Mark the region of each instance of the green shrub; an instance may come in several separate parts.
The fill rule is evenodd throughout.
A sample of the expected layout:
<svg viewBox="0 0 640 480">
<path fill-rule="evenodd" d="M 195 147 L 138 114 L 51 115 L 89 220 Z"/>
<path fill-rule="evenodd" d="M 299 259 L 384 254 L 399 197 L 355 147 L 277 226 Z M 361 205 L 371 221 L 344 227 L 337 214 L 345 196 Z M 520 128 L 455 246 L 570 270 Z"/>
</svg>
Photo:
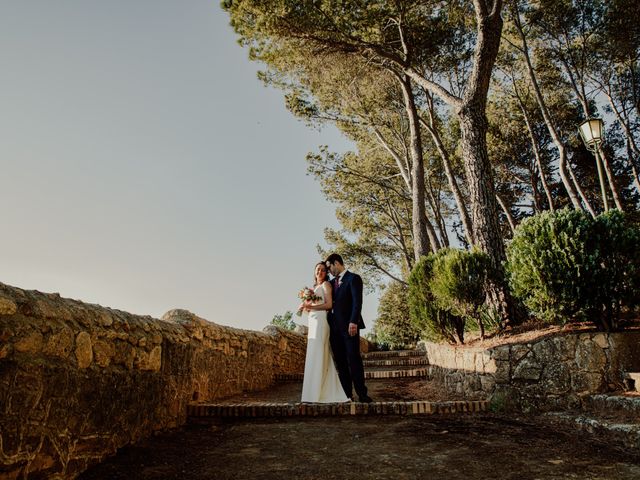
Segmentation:
<svg viewBox="0 0 640 480">
<path fill-rule="evenodd" d="M 435 341 L 440 341 L 444 340 L 450 343 L 463 343 L 465 319 L 439 307 L 431 290 L 430 284 L 433 274 L 433 263 L 447 251 L 440 252 L 423 257 L 416 263 L 409 277 L 408 301 L 411 321 L 415 327 L 421 331 L 424 338 Z"/>
<path fill-rule="evenodd" d="M 593 219 L 584 211 L 569 209 L 554 212 L 545 212 L 525 220 L 517 227 L 512 240 L 507 248 L 507 259 L 506 270 L 512 293 L 523 302 L 532 313 L 543 320 L 553 323 L 572 318 L 583 320 L 588 314 L 591 283 L 596 271 L 598 253 L 594 254 L 595 244 L 591 236 L 593 232 Z"/>
<path fill-rule="evenodd" d="M 594 237 L 598 239 L 598 244 L 601 255 L 597 277 L 595 278 L 593 291 L 596 314 L 601 318 L 602 328 L 606 330 L 615 329 L 622 307 L 635 307 L 640 304 L 640 228 L 626 219 L 624 214 L 616 209 L 597 217 L 594 223 Z"/>
<path fill-rule="evenodd" d="M 640 261 L 640 234 L 637 227 L 627 222 L 621 212 L 613 211 L 594 219 L 587 213 L 579 210 L 565 209 L 555 212 L 546 212 L 527 219 L 519 225 L 507 249 L 507 261 L 505 268 L 513 295 L 520 299 L 534 315 L 548 322 L 556 323 L 574 320 L 593 320 L 600 329 L 609 330 L 614 328 L 622 306 L 632 306 L 636 304 Z"/>
<path fill-rule="evenodd" d="M 271 321 L 271 324 L 282 328 L 288 330 L 295 330 L 297 324 L 293 320 L 293 314 L 291 311 L 287 311 L 283 315 L 275 314 Z"/>
<path fill-rule="evenodd" d="M 449 311 L 453 315 L 465 318 L 467 326 L 476 325 L 484 339 L 485 325 L 495 326 L 495 316 L 488 306 L 483 306 L 486 297 L 485 288 L 490 271 L 490 257 L 476 248 L 470 251 L 458 249 L 445 249 L 434 262 L 432 278 L 430 284 L 431 291 L 440 309 Z"/>
<path fill-rule="evenodd" d="M 476 249 L 469 251 L 457 249 L 446 249 L 434 262 L 431 283 L 431 290 L 441 308 L 449 310 L 457 316 L 473 317 L 484 302 L 485 298 L 484 286 L 487 278 L 490 262 L 488 255 Z"/>
<path fill-rule="evenodd" d="M 373 331 L 375 341 L 383 347 L 394 350 L 395 349 L 414 348 L 420 336 L 420 331 L 411 321 L 409 313 L 408 296 L 408 286 L 399 282 L 392 282 L 385 289 L 381 296 L 378 311 L 378 317 L 374 326 Z"/>
</svg>

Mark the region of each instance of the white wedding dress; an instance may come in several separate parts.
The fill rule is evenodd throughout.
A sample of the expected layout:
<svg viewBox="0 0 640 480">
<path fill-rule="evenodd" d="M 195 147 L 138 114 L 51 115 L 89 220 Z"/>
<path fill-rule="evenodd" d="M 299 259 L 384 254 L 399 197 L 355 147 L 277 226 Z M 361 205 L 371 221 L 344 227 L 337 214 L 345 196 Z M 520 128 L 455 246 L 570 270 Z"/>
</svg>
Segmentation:
<svg viewBox="0 0 640 480">
<path fill-rule="evenodd" d="M 308 338 L 302 394 L 302 402 L 332 403 L 337 402 L 345 402 L 349 400 L 342 388 L 332 357 L 329 340 L 329 326 L 327 322 L 327 311 L 313 310 L 308 313 Z M 316 303 L 324 303 L 325 294 L 322 285 L 315 287 L 314 293 L 323 299 Z"/>
</svg>

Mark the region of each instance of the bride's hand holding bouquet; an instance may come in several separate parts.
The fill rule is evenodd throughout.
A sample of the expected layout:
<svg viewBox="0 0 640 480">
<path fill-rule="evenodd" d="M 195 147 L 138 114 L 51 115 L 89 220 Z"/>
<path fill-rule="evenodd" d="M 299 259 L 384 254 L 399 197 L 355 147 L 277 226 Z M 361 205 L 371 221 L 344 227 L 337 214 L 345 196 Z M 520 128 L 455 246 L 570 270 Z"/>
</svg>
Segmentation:
<svg viewBox="0 0 640 480">
<path fill-rule="evenodd" d="M 298 296 L 302 301 L 301 305 L 300 305 L 296 314 L 301 317 L 303 311 L 307 307 L 309 303 L 312 303 L 321 300 L 322 298 L 314 294 L 314 290 L 308 287 L 305 287 L 299 291 Z"/>
</svg>

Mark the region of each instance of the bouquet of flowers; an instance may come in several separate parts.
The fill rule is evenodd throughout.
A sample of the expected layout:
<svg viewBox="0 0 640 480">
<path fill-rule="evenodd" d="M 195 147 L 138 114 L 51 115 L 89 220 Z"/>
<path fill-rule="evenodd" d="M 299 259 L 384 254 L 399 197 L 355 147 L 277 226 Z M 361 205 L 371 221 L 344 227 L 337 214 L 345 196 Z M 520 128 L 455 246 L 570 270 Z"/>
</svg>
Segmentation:
<svg viewBox="0 0 640 480">
<path fill-rule="evenodd" d="M 321 300 L 322 298 L 314 294 L 314 290 L 308 287 L 305 287 L 299 291 L 298 296 L 303 302 L 308 301 L 315 302 Z M 302 315 L 302 309 L 297 310 L 297 315 L 300 316 Z"/>
</svg>

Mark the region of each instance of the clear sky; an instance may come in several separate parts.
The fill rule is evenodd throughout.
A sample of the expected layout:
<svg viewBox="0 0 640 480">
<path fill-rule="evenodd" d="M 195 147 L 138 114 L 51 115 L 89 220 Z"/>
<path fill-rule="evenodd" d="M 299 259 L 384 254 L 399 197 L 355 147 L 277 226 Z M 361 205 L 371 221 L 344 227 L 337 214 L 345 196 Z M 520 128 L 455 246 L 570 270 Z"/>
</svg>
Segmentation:
<svg viewBox="0 0 640 480">
<path fill-rule="evenodd" d="M 135 313 L 158 317 L 171 308 L 185 308 L 213 322 L 236 327 L 261 330 L 275 315 L 297 307 L 297 290 L 310 284 L 325 226 L 337 227 L 333 206 L 325 201 L 315 180 L 306 175 L 305 154 L 326 143 L 335 151 L 346 151 L 350 146 L 335 129 L 311 130 L 285 110 L 281 92 L 264 87 L 255 76 L 259 66 L 249 62 L 217 0 L 4 0 L 0 8 L 0 198 L 2 205 L 0 244 L 1 282 L 26 289 L 35 289 Z M 370 326 L 378 303 L 371 295 L 365 300 L 364 317 Z"/>
</svg>

